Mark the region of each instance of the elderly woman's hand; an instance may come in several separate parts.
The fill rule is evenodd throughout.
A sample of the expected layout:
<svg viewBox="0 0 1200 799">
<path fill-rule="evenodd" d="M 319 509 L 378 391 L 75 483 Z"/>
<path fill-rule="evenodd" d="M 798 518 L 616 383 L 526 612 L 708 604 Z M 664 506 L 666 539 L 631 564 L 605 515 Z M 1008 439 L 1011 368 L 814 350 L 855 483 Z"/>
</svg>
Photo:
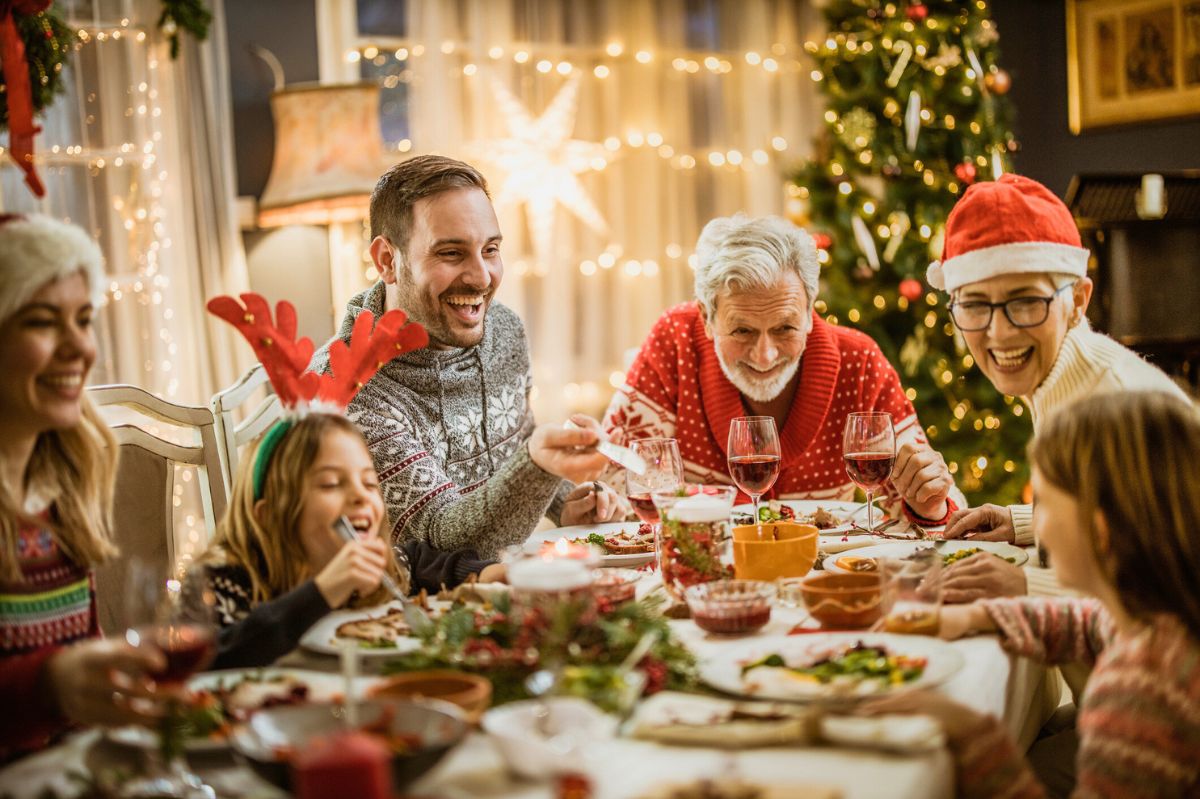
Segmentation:
<svg viewBox="0 0 1200 799">
<path fill-rule="evenodd" d="M 1020 596 L 1027 593 L 1026 577 L 1023 569 L 989 552 L 979 552 L 954 564 L 943 574 L 943 600 L 948 603 L 964 603 L 985 598 Z"/>
<path fill-rule="evenodd" d="M 946 515 L 947 509 L 946 501 L 954 484 L 953 479 L 942 455 L 926 445 L 908 442 L 899 447 L 892 476 L 893 485 L 913 512 L 926 519 L 941 519 Z"/>
<path fill-rule="evenodd" d="M 1013 543 L 1015 539 L 1015 530 L 1011 513 L 1007 507 L 991 504 L 987 504 L 972 508 L 955 511 L 948 520 L 943 536 L 948 539 L 960 537 L 975 540 L 998 541 Z"/>
</svg>

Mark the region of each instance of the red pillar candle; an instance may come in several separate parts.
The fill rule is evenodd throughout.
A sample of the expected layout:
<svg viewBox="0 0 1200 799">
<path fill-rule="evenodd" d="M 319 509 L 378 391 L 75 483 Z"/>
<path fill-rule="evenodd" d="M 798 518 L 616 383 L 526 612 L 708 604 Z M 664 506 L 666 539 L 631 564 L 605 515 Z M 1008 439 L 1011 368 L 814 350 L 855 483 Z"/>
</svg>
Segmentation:
<svg viewBox="0 0 1200 799">
<path fill-rule="evenodd" d="M 357 799 L 392 799 L 392 785 L 390 763 L 391 753 L 386 745 L 377 737 L 357 730 L 314 738 L 293 759 L 293 786 L 296 799 L 342 799 L 353 796 Z"/>
</svg>

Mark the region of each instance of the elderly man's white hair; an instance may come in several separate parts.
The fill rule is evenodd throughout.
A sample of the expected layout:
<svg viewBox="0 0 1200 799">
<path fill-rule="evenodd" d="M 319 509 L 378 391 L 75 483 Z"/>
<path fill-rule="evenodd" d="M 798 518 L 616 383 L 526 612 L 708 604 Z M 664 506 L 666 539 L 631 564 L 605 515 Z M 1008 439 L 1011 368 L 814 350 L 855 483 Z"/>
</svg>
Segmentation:
<svg viewBox="0 0 1200 799">
<path fill-rule="evenodd" d="M 817 296 L 819 271 L 815 245 L 808 233 L 778 216 L 751 218 L 739 213 L 733 216 L 713 219 L 704 228 L 697 242 L 694 291 L 706 318 L 715 312 L 717 296 L 726 289 L 739 290 L 768 289 L 776 285 L 789 272 L 799 275 L 811 307 Z"/>
</svg>

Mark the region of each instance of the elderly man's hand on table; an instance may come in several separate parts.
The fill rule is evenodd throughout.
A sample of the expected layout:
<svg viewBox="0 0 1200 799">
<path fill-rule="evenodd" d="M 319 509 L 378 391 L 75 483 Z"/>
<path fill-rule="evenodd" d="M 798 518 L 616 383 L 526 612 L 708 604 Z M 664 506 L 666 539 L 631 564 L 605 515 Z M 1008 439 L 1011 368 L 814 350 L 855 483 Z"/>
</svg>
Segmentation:
<svg viewBox="0 0 1200 799">
<path fill-rule="evenodd" d="M 936 520 L 943 518 L 947 511 L 947 500 L 954 485 L 953 479 L 942 455 L 926 445 L 908 442 L 899 447 L 892 476 L 892 483 L 911 510 L 922 518 Z"/>
<path fill-rule="evenodd" d="M 578 486 L 566 496 L 560 518 L 561 526 L 570 526 L 582 524 L 594 524 L 624 520 L 631 510 L 626 500 L 605 483 L 596 481 L 582 484 Z"/>
<path fill-rule="evenodd" d="M 986 541 L 1000 541 L 1010 543 L 1015 542 L 1015 530 L 1011 513 L 1007 507 L 991 504 L 986 504 L 977 507 L 955 511 L 949 518 L 943 536 L 948 539 L 957 538 Z"/>
<path fill-rule="evenodd" d="M 943 600 L 947 603 L 967 603 L 978 599 L 1026 595 L 1027 591 L 1025 573 L 1023 569 L 989 552 L 980 552 L 953 564 L 943 575 Z"/>
</svg>

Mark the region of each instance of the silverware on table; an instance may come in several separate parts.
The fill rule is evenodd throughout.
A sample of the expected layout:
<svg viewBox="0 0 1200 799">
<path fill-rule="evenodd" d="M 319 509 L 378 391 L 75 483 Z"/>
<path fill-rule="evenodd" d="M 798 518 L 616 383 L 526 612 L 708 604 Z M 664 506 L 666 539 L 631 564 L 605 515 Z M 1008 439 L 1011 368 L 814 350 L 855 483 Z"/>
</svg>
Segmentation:
<svg viewBox="0 0 1200 799">
<path fill-rule="evenodd" d="M 384 587 L 401 605 L 405 621 L 414 633 L 425 632 L 433 627 L 433 621 L 424 610 L 409 600 L 388 574 L 384 573 L 381 578 L 381 583 Z M 335 522 L 334 529 L 345 541 L 350 542 L 357 540 L 357 536 L 353 527 L 347 517 L 343 515 Z"/>
<path fill-rule="evenodd" d="M 638 475 L 644 475 L 648 468 L 644 459 L 632 450 L 626 447 L 615 444 L 604 439 L 600 439 L 594 447 L 602 454 L 619 465 Z M 582 429 L 584 428 L 568 419 L 564 424 L 564 429 Z"/>
</svg>

